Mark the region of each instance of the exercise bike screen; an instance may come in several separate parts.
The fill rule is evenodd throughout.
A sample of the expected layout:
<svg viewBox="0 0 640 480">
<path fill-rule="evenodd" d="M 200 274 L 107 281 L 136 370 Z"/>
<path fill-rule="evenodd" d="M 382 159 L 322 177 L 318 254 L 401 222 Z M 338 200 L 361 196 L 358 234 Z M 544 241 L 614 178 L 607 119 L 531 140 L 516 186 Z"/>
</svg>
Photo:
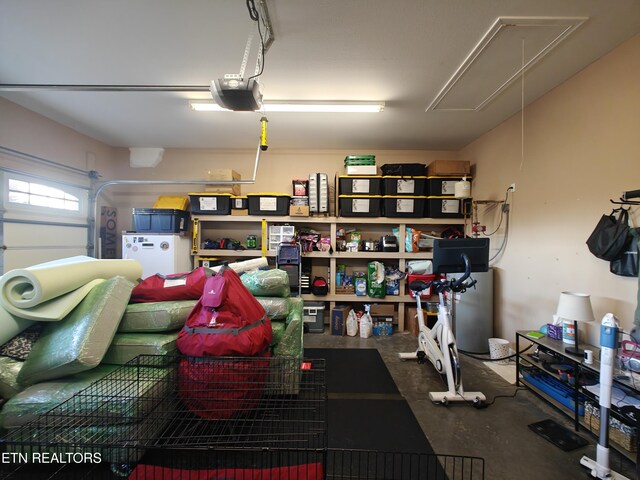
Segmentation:
<svg viewBox="0 0 640 480">
<path fill-rule="evenodd" d="M 457 238 L 455 239 L 438 239 L 434 240 L 433 258 L 433 272 L 437 274 L 450 273 L 459 273 L 465 271 L 465 266 L 462 254 L 466 254 L 469 260 L 471 272 L 484 272 L 488 271 L 489 263 L 489 238 Z"/>
</svg>

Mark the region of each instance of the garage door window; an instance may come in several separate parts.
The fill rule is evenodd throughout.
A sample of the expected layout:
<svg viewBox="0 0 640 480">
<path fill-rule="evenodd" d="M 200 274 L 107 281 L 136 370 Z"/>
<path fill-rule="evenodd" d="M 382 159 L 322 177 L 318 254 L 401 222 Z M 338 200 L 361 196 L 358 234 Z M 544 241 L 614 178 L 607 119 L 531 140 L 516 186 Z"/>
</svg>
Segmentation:
<svg viewBox="0 0 640 480">
<path fill-rule="evenodd" d="M 8 199 L 10 203 L 55 209 L 77 212 L 80 212 L 80 198 L 72 193 L 59 188 L 38 183 L 10 178 L 8 184 Z"/>
</svg>

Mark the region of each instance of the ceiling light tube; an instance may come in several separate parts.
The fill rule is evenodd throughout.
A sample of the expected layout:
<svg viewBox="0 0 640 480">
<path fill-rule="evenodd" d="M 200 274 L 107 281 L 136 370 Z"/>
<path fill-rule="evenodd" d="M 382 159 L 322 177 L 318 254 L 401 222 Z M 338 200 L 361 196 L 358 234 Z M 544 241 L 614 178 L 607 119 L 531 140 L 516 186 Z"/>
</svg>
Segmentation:
<svg viewBox="0 0 640 480">
<path fill-rule="evenodd" d="M 259 111 L 270 112 L 316 113 L 377 113 L 383 111 L 385 106 L 385 102 L 376 102 L 336 101 L 332 102 L 328 101 L 265 101 Z M 212 101 L 202 100 L 202 101 L 190 101 L 191 108 L 197 111 L 229 111 L 221 107 L 216 103 Z"/>
</svg>

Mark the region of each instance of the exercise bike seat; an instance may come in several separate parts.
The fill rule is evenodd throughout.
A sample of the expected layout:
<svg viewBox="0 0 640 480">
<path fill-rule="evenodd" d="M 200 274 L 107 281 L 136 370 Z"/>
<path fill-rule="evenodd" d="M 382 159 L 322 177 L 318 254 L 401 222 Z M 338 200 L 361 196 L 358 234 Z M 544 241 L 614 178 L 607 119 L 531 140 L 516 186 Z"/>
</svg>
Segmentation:
<svg viewBox="0 0 640 480">
<path fill-rule="evenodd" d="M 426 282 L 422 280 L 415 280 L 408 284 L 410 290 L 419 294 L 421 292 L 430 288 L 433 282 Z"/>
</svg>

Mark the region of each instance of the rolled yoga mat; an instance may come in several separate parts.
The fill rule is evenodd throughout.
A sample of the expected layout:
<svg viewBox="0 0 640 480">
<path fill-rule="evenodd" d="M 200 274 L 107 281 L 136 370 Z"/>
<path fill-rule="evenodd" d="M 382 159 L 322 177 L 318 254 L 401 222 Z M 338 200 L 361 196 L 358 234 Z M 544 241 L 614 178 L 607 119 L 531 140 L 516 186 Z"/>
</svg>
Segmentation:
<svg viewBox="0 0 640 480">
<path fill-rule="evenodd" d="M 258 257 L 260 258 L 251 259 L 238 262 L 231 263 L 227 265 L 230 268 L 239 274 L 245 272 L 266 267 L 268 267 L 268 260 L 264 257 Z M 223 266 L 218 266 L 212 267 L 209 269 L 215 271 L 213 272 L 218 272 L 221 267 Z"/>
<path fill-rule="evenodd" d="M 142 276 L 142 265 L 136 260 L 126 259 L 97 259 L 86 256 L 76 256 L 36 265 L 23 269 L 12 270 L 0 277 L 0 304 L 10 313 L 20 318 L 39 321 L 56 321 L 65 317 L 86 295 L 101 280 L 121 276 L 134 283 Z"/>
</svg>

